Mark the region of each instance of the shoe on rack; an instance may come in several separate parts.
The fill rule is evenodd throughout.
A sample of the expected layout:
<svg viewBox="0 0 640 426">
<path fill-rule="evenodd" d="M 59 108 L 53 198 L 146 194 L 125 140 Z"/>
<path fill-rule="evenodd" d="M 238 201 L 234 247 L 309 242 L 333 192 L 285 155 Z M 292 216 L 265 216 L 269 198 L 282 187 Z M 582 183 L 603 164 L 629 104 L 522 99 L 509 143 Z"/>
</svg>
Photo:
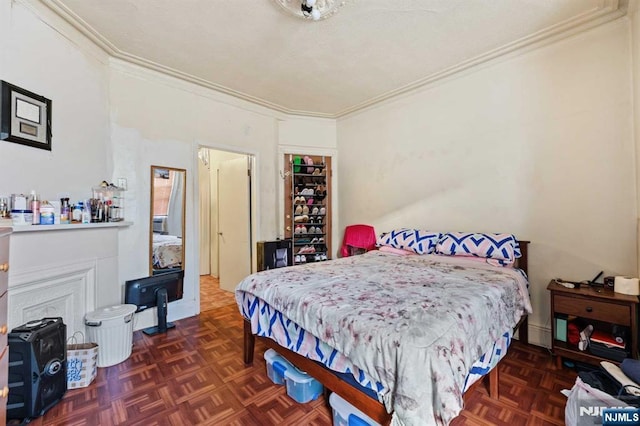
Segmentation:
<svg viewBox="0 0 640 426">
<path fill-rule="evenodd" d="M 320 237 L 318 240 L 318 243 L 324 243 L 324 237 Z"/>
<path fill-rule="evenodd" d="M 301 226 L 300 234 L 307 234 L 307 227 L 305 226 Z"/>
<path fill-rule="evenodd" d="M 314 176 L 318 176 L 321 175 L 321 172 L 319 168 L 315 168 L 313 171 L 312 175 Z"/>
<path fill-rule="evenodd" d="M 307 205 L 309 205 L 309 206 L 314 204 L 314 200 L 311 196 L 307 201 Z"/>
<path fill-rule="evenodd" d="M 319 211 L 320 216 L 321 215 L 325 215 L 326 214 L 326 210 L 325 207 L 321 207 Z"/>
<path fill-rule="evenodd" d="M 307 205 L 303 205 L 305 206 L 302 206 L 301 211 L 302 209 L 302 214 L 308 215 L 309 213 L 309 207 Z"/>
<path fill-rule="evenodd" d="M 301 205 L 297 205 L 294 211 L 294 214 L 297 215 L 301 215 L 303 212 L 303 207 Z"/>
<path fill-rule="evenodd" d="M 320 254 L 316 254 L 314 258 L 314 262 L 315 261 L 317 262 L 321 260 L 321 256 Z"/>
<path fill-rule="evenodd" d="M 301 261 L 301 257 L 300 255 L 296 255 L 294 259 L 295 264 L 296 263 L 300 263 Z"/>
<path fill-rule="evenodd" d="M 300 262 L 302 263 L 306 263 L 306 257 L 305 255 L 301 255 L 300 258 Z"/>
<path fill-rule="evenodd" d="M 310 244 L 315 244 L 319 242 L 317 237 L 315 237 L 311 240 Z"/>
<path fill-rule="evenodd" d="M 313 207 L 311 214 L 316 215 L 320 214 L 319 213 L 319 211 L 318 207 Z"/>
<path fill-rule="evenodd" d="M 321 260 L 324 261 L 328 260 L 327 255 L 325 254 L 321 254 Z"/>
<path fill-rule="evenodd" d="M 304 156 L 304 163 L 309 166 L 312 166 L 306 168 L 306 173 L 311 174 L 312 174 L 314 169 L 313 164 L 314 164 L 312 159 L 308 156 Z"/>
</svg>

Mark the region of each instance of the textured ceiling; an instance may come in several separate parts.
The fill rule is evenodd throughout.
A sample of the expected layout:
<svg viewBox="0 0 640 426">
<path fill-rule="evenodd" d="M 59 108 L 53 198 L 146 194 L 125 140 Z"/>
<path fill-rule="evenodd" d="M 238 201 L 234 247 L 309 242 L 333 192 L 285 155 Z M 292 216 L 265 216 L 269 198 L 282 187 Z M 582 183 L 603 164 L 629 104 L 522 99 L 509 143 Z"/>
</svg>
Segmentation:
<svg viewBox="0 0 640 426">
<path fill-rule="evenodd" d="M 399 93 L 419 87 L 442 76 L 521 46 L 580 27 L 592 25 L 619 16 L 626 2 L 611 0 L 348 0 L 338 13 L 329 19 L 316 22 L 293 17 L 271 0 L 50 0 L 45 3 L 87 34 L 100 41 L 112 55 L 154 67 L 169 68 L 179 75 L 224 92 L 287 112 L 330 117 L 338 117 Z"/>
</svg>

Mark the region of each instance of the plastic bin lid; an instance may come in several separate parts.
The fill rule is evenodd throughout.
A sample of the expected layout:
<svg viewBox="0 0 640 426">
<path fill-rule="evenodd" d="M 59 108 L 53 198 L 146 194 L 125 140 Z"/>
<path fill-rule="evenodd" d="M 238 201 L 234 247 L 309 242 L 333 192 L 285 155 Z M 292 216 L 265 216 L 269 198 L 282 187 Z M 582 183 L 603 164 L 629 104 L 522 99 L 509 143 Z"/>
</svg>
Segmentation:
<svg viewBox="0 0 640 426">
<path fill-rule="evenodd" d="M 85 316 L 85 320 L 90 321 L 99 321 L 115 319 L 124 317 L 135 312 L 137 309 L 136 305 L 130 304 L 121 304 L 112 306 L 104 307 L 92 312 L 87 313 Z"/>
</svg>

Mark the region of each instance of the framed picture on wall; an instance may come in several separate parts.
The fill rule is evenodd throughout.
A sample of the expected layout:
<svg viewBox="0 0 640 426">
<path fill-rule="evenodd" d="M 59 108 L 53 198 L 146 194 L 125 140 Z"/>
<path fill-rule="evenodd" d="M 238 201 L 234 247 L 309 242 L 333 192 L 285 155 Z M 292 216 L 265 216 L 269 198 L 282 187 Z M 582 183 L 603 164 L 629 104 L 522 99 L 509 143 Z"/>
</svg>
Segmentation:
<svg viewBox="0 0 640 426">
<path fill-rule="evenodd" d="M 51 114 L 52 104 L 51 100 L 16 86 L 4 81 L 0 81 L 0 140 L 12 142 L 51 151 Z"/>
</svg>

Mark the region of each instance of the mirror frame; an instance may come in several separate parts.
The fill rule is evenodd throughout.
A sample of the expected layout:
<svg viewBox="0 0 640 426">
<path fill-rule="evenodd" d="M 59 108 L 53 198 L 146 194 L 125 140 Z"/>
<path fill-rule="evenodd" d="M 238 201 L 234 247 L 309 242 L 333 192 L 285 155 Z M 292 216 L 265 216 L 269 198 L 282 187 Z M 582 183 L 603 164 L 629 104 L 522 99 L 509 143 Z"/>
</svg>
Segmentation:
<svg viewBox="0 0 640 426">
<path fill-rule="evenodd" d="M 149 204 L 150 208 L 149 221 L 149 254 L 148 258 L 149 266 L 149 276 L 154 276 L 153 257 L 153 226 L 154 212 L 153 203 L 155 192 L 154 188 L 155 170 L 167 170 L 175 172 L 184 172 L 182 207 L 182 224 L 181 222 L 182 233 L 181 269 L 185 271 L 185 251 L 186 247 L 185 240 L 186 206 L 187 170 L 185 169 L 164 166 L 152 165 L 150 167 L 150 199 Z"/>
</svg>

